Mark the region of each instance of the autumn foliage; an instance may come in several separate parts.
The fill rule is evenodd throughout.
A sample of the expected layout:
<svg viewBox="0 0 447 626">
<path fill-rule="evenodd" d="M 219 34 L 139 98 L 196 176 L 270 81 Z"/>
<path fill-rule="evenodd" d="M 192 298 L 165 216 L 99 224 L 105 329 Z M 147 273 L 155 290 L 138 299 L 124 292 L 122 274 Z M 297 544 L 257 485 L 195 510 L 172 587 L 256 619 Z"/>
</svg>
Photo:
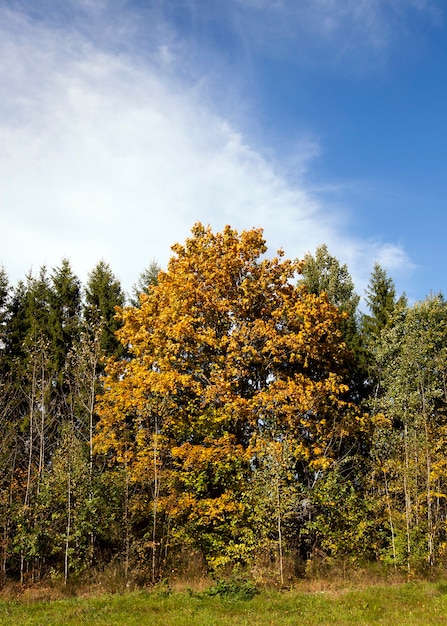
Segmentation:
<svg viewBox="0 0 447 626">
<path fill-rule="evenodd" d="M 160 482 L 158 508 L 173 521 L 172 535 L 200 546 L 211 560 L 248 556 L 259 538 L 249 519 L 248 503 L 266 445 L 271 442 L 289 449 L 288 465 L 281 468 L 283 475 L 306 484 L 332 463 L 346 440 L 359 428 L 360 421 L 346 399 L 345 367 L 349 354 L 340 336 L 340 314 L 324 294 L 310 294 L 296 284 L 297 263 L 284 259 L 281 253 L 271 260 L 264 256 L 267 250 L 261 230 L 255 229 L 239 233 L 227 226 L 222 233 L 216 233 L 197 223 L 185 245 L 175 245 L 167 271 L 160 273 L 157 285 L 141 296 L 141 307 L 120 308 L 118 315 L 123 324 L 118 336 L 131 358 L 109 361 L 100 410 L 96 448 L 127 467 L 131 481 Z"/>
<path fill-rule="evenodd" d="M 409 306 L 404 295 L 397 298 L 393 282 L 376 262 L 366 293 L 367 314 L 358 311 L 359 298 L 347 268 L 322 247 L 299 261 L 268 253 L 261 229 L 238 232 L 228 226 L 220 233 L 196 223 L 184 244 L 176 244 L 165 272 L 154 261 L 134 289 L 130 305 L 108 265 L 101 260 L 83 288 L 66 260 L 49 275 L 45 269 L 10 288 L 4 269 L 0 271 L 0 584 L 10 578 L 25 585 L 49 576 L 65 583 L 109 569 L 127 585 L 194 575 L 189 568 L 219 576 L 240 571 L 258 582 L 281 584 L 328 566 L 380 563 L 386 572 L 433 572 L 447 564 L 447 465 L 445 461 L 447 424 L 447 304 L 441 294 Z"/>
</svg>

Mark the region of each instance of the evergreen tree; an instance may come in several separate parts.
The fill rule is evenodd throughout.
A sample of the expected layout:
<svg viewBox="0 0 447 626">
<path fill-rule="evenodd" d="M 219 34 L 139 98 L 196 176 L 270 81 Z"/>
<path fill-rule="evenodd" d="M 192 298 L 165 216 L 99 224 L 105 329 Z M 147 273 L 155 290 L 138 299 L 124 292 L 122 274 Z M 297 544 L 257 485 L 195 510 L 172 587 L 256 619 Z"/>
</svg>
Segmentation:
<svg viewBox="0 0 447 626">
<path fill-rule="evenodd" d="M 66 365 L 67 355 L 73 344 L 79 336 L 80 328 L 81 300 L 81 285 L 79 280 L 73 273 L 68 260 L 63 259 L 60 267 L 55 269 L 51 277 L 52 287 L 50 301 L 50 330 L 54 355 L 55 370 L 61 380 Z"/>
<path fill-rule="evenodd" d="M 363 315 L 362 322 L 362 331 L 366 337 L 378 336 L 382 329 L 392 322 L 393 315 L 396 310 L 405 308 L 406 304 L 405 294 L 397 300 L 394 282 L 387 274 L 386 270 L 376 261 L 366 292 L 366 301 L 370 314 Z"/>
<path fill-rule="evenodd" d="M 19 445 L 19 435 L 16 417 L 17 401 L 17 390 L 13 382 L 7 361 L 6 350 L 6 338 L 8 326 L 10 295 L 10 289 L 8 277 L 5 269 L 0 266 L 0 538 L 0 587 L 6 581 L 8 557 L 12 540 L 13 526 L 13 506 L 17 480 L 15 473 L 15 466 Z"/>
<path fill-rule="evenodd" d="M 157 262 L 154 259 L 149 266 L 141 272 L 138 282 L 132 287 L 132 296 L 129 303 L 133 306 L 140 306 L 140 298 L 141 294 L 145 293 L 147 294 L 151 286 L 157 285 L 158 280 L 158 276 L 161 270 L 161 269 Z"/>
<path fill-rule="evenodd" d="M 109 265 L 104 261 L 100 261 L 92 271 L 89 276 L 85 292 L 85 300 L 84 315 L 87 322 L 91 328 L 101 328 L 101 334 L 100 344 L 104 355 L 109 356 L 119 356 L 123 354 L 123 347 L 118 340 L 115 333 L 121 325 L 116 317 L 116 306 L 120 307 L 124 305 L 125 297 L 119 281 L 114 275 Z"/>
<path fill-rule="evenodd" d="M 376 397 L 380 390 L 381 367 L 377 359 L 377 345 L 384 330 L 393 326 L 398 320 L 399 312 L 403 314 L 407 306 L 406 295 L 397 298 L 393 279 L 389 277 L 386 271 L 380 264 L 376 262 L 366 290 L 366 302 L 370 313 L 361 315 L 361 328 L 364 368 L 367 373 L 366 384 L 369 396 L 372 392 Z"/>
<path fill-rule="evenodd" d="M 16 518 L 16 549 L 20 554 L 22 580 L 29 569 L 38 576 L 46 556 L 39 532 L 40 524 L 47 514 L 40 505 L 40 498 L 45 472 L 51 471 L 53 454 L 60 440 L 62 423 L 71 415 L 67 363 L 67 354 L 76 335 L 80 309 L 80 284 L 71 271 L 68 261 L 63 260 L 62 264 L 50 277 L 43 266 L 36 277 L 28 273 L 25 282 L 20 282 L 14 291 L 8 307 L 8 326 L 5 336 L 5 353 L 15 394 L 15 409 L 18 447 L 16 457 L 18 471 L 24 478 L 18 499 L 21 503 Z"/>
<path fill-rule="evenodd" d="M 7 319 L 7 323 L 4 329 L 4 355 L 7 360 L 9 369 L 12 369 L 13 362 L 23 357 L 23 343 L 26 335 L 27 327 L 27 322 L 25 313 L 26 307 L 26 289 L 25 282 L 21 280 L 17 284 L 13 289 L 7 307 L 6 315 Z"/>
<path fill-rule="evenodd" d="M 51 340 L 50 310 L 51 292 L 52 288 L 46 266 L 41 266 L 39 273 L 35 278 L 30 272 L 27 277 L 26 304 L 25 314 L 27 325 L 25 342 L 31 342 L 39 337 Z"/>
</svg>

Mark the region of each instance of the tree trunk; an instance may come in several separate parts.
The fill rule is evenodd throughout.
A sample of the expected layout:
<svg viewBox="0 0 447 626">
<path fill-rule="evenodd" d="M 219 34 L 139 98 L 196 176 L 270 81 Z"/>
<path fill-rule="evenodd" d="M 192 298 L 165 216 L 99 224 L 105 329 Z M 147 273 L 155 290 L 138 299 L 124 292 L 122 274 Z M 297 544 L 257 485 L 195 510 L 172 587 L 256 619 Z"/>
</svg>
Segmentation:
<svg viewBox="0 0 447 626">
<path fill-rule="evenodd" d="M 388 487 L 388 483 L 386 473 L 386 472 L 383 468 L 384 477 L 385 489 L 387 505 L 389 517 L 389 521 L 391 533 L 392 548 L 394 567 L 395 571 L 397 571 L 397 561 L 395 539 L 395 535 L 393 522 L 392 517 L 392 512 L 389 493 Z"/>
<path fill-rule="evenodd" d="M 68 473 L 67 480 L 67 517 L 66 538 L 65 547 L 64 570 L 64 584 L 67 585 L 68 578 L 69 572 L 69 550 L 71 535 L 71 513 L 72 515 L 71 506 L 71 472 L 70 461 L 69 463 Z"/>
</svg>

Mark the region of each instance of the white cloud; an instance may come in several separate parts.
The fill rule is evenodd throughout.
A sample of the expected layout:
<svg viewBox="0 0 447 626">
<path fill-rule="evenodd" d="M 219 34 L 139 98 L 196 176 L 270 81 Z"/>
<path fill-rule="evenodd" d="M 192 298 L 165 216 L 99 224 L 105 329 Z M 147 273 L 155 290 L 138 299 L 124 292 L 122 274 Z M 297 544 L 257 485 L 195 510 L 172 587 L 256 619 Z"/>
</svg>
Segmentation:
<svg viewBox="0 0 447 626">
<path fill-rule="evenodd" d="M 154 257 L 164 266 L 173 243 L 184 240 L 197 219 L 220 230 L 227 222 L 238 229 L 262 226 L 271 252 L 282 246 L 289 257 L 301 256 L 325 241 L 334 255 L 348 263 L 360 285 L 366 279 L 372 255 L 391 259 L 396 267 L 408 262 L 404 250 L 345 237 L 339 215 L 331 212 L 304 184 L 305 165 L 319 150 L 312 141 L 303 141 L 297 148 L 298 182 L 288 183 L 261 153 L 248 145 L 243 134 L 205 104 L 199 87 L 169 77 L 157 65 L 134 63 L 131 57 L 98 49 L 78 35 L 38 26 L 13 13 L 3 12 L 0 29 L 0 90 L 5 95 L 0 102 L 0 212 L 2 224 L 2 243 L 0 258 L 14 282 L 24 276 L 29 267 L 57 266 L 66 255 L 82 280 L 101 258 L 108 260 L 128 291 Z M 171 63 L 170 51 L 158 48 L 163 62 Z"/>
<path fill-rule="evenodd" d="M 386 59 L 390 49 L 397 42 L 401 43 L 407 34 L 408 23 L 415 12 L 418 20 L 425 20 L 428 24 L 437 25 L 442 22 L 444 9 L 440 0 L 400 0 L 393 2 L 386 0 L 232 0 L 229 5 L 235 7 L 234 20 L 243 21 L 243 30 L 252 32 L 246 36 L 273 55 L 287 56 L 297 63 L 308 65 L 323 65 L 335 68 L 339 71 L 359 71 L 382 62 Z"/>
</svg>

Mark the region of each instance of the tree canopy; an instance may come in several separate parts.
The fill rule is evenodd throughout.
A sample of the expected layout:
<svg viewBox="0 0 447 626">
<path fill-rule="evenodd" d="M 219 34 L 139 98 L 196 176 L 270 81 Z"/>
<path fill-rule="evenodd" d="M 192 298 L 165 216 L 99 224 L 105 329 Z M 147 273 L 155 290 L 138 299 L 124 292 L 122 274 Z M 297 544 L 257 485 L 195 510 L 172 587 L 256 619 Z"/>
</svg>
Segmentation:
<svg viewBox="0 0 447 626">
<path fill-rule="evenodd" d="M 109 361 L 104 394 L 101 399 L 99 430 L 96 441 L 98 450 L 114 454 L 120 463 L 126 463 L 134 479 L 141 478 L 153 465 L 154 437 L 164 442 L 165 463 L 171 468 L 171 482 L 166 493 L 167 502 L 175 502 L 172 511 L 198 517 L 205 504 L 208 518 L 240 510 L 236 493 L 252 470 L 259 440 L 287 441 L 293 452 L 291 469 L 299 480 L 310 480 L 310 475 L 328 466 L 345 438 L 358 426 L 353 409 L 344 398 L 347 388 L 343 381 L 344 361 L 348 354 L 339 329 L 340 314 L 324 293 L 313 294 L 296 284 L 297 263 L 284 259 L 281 254 L 272 259 L 265 258 L 266 246 L 261 230 L 255 229 L 240 233 L 228 227 L 218 234 L 197 223 L 185 245 L 176 244 L 167 269 L 141 298 L 141 306 L 118 309 L 122 327 L 117 334 L 131 358 Z"/>
<path fill-rule="evenodd" d="M 50 573 L 64 580 L 110 563 L 122 569 L 125 580 L 157 581 L 191 562 L 222 573 L 242 564 L 254 576 L 272 575 L 279 584 L 318 563 L 379 561 L 410 573 L 447 564 L 446 363 L 447 307 L 442 295 L 409 305 L 381 266 L 375 263 L 366 294 L 368 314 L 358 313 L 358 299 L 349 271 L 323 245 L 300 261 L 287 259 L 281 251 L 270 255 L 261 228 L 239 232 L 228 226 L 218 233 L 198 222 L 185 242 L 174 244 L 168 266 L 163 270 L 154 262 L 142 273 L 128 305 L 118 279 L 104 260 L 98 263 L 83 286 L 66 259 L 49 271 L 44 267 L 11 286 L 5 268 L 0 268 L 0 581 L 9 577 L 27 583 Z"/>
</svg>

